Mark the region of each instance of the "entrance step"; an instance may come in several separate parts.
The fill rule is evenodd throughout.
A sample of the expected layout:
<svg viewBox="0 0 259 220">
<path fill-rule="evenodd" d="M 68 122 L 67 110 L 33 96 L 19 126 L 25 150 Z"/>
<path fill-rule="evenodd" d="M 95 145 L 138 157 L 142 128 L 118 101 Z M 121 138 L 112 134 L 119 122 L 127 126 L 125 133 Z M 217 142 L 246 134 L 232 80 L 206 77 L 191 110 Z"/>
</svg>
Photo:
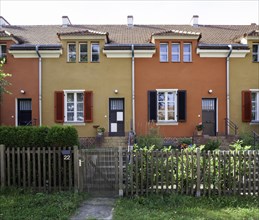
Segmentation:
<svg viewBox="0 0 259 220">
<path fill-rule="evenodd" d="M 126 149 L 127 145 L 127 137 L 123 136 L 125 137 L 103 137 L 101 140 L 97 141 L 97 146 L 100 147 L 125 147 Z"/>
</svg>

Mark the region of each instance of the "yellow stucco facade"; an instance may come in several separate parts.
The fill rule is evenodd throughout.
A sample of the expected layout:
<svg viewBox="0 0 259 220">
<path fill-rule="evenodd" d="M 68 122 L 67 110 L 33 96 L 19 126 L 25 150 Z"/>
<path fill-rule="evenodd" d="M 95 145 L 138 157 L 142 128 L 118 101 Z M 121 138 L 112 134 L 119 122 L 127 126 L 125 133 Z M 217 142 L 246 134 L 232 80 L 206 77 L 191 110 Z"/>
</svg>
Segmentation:
<svg viewBox="0 0 259 220">
<path fill-rule="evenodd" d="M 242 122 L 242 91 L 254 89 L 259 89 L 259 62 L 253 62 L 252 57 L 252 47 L 253 43 L 259 43 L 259 39 L 257 40 L 248 40 L 248 44 L 250 49 L 250 53 L 249 53 L 243 58 L 230 58 L 230 118 L 239 128 L 239 133 L 247 132 L 251 130 L 259 132 L 259 124 L 257 123 Z"/>
<path fill-rule="evenodd" d="M 105 128 L 105 132 L 109 132 L 109 98 L 124 98 L 124 126 L 125 132 L 130 131 L 131 121 L 131 112 L 132 108 L 131 95 L 131 59 L 129 58 L 115 59 L 107 58 L 102 52 L 105 42 L 103 39 L 95 40 L 86 38 L 82 41 L 88 43 L 88 62 L 79 62 L 79 44 L 82 40 L 74 39 L 62 40 L 62 44 L 63 52 L 59 59 L 43 59 L 42 64 L 42 124 L 49 126 L 56 124 L 54 117 L 54 95 L 55 91 L 74 90 L 78 90 L 93 91 L 93 122 L 77 123 L 60 123 L 66 126 L 66 124 L 75 126 L 78 131 L 80 137 L 92 137 L 96 135 L 96 131 L 95 124 Z M 70 42 L 76 43 L 77 52 L 77 56 L 76 62 L 72 63 L 67 61 L 67 44 Z M 99 62 L 91 62 L 91 43 L 95 42 L 100 44 L 100 57 Z M 119 90 L 116 95 L 115 90 Z"/>
</svg>

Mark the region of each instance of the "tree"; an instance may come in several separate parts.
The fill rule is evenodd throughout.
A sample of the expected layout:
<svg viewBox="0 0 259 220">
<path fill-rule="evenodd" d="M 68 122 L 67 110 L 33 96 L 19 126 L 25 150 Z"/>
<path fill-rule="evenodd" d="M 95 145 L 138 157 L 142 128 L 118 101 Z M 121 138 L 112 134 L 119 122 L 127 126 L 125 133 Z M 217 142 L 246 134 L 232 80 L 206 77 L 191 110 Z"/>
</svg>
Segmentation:
<svg viewBox="0 0 259 220">
<path fill-rule="evenodd" d="M 6 91 L 6 87 L 9 85 L 11 85 L 11 83 L 6 80 L 6 77 L 11 77 L 11 74 L 7 73 L 4 73 L 3 67 L 5 62 L 5 59 L 1 60 L 0 61 L 0 96 L 4 93 L 10 93 L 7 89 Z"/>
</svg>

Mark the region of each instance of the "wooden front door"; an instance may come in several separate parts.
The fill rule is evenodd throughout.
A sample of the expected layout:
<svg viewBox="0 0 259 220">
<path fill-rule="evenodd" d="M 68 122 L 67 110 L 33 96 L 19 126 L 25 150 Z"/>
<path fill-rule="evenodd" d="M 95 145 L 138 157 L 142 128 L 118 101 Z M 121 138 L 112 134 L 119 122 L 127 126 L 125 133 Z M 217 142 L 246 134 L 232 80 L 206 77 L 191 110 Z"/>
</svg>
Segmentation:
<svg viewBox="0 0 259 220">
<path fill-rule="evenodd" d="M 204 126 L 203 133 L 203 134 L 213 136 L 217 135 L 216 134 L 216 99 L 202 99 L 202 122 Z"/>
<path fill-rule="evenodd" d="M 18 126 L 21 126 L 32 125 L 32 106 L 31 99 L 18 99 L 17 102 L 17 111 L 18 121 L 17 119 Z"/>
<path fill-rule="evenodd" d="M 109 101 L 109 136 L 123 136 L 125 135 L 124 124 L 124 99 L 122 98 L 110 98 Z"/>
</svg>

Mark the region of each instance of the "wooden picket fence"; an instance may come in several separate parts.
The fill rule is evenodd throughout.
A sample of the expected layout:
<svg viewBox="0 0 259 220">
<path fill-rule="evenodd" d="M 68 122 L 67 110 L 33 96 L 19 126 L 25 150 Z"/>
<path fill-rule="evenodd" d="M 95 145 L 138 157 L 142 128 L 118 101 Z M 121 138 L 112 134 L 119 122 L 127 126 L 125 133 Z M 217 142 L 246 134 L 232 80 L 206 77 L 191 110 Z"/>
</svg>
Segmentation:
<svg viewBox="0 0 259 220">
<path fill-rule="evenodd" d="M 0 144 L 0 185 L 2 188 L 7 187 L 14 187 L 31 188 L 37 191 L 50 191 L 73 190 L 80 191 L 87 190 L 90 192 L 94 190 L 106 189 L 102 184 L 108 183 L 107 188 L 117 191 L 117 195 L 122 195 L 127 196 L 157 194 L 173 193 L 196 196 L 209 195 L 248 195 L 259 196 L 259 151 L 243 151 L 235 152 L 229 151 L 207 152 L 202 152 L 198 149 L 194 151 L 185 150 L 181 151 L 174 150 L 170 151 L 155 151 L 149 152 L 140 150 L 128 152 L 126 149 L 119 148 L 109 149 L 85 149 L 81 150 L 76 147 L 70 148 L 25 148 L 7 148 Z"/>
<path fill-rule="evenodd" d="M 235 152 L 229 151 L 207 152 L 201 152 L 198 148 L 197 151 L 167 151 L 169 152 L 157 151 L 148 152 L 142 151 L 130 152 L 126 162 L 126 171 L 125 194 L 128 196 L 150 194 L 173 193 L 198 196 L 205 195 L 259 195 L 258 191 L 259 187 L 259 151 L 245 151 Z"/>
<path fill-rule="evenodd" d="M 30 188 L 34 189 L 38 191 L 54 191 L 69 190 L 74 189 L 74 171 L 73 150 L 70 148 L 54 148 L 56 147 L 43 148 L 38 147 L 32 148 L 18 148 L 14 147 L 10 148 L 6 148 L 2 145 L 0 145 L 0 185 L 3 187 L 15 187 Z M 69 160 L 64 160 L 64 156 L 61 151 L 71 152 Z"/>
</svg>

